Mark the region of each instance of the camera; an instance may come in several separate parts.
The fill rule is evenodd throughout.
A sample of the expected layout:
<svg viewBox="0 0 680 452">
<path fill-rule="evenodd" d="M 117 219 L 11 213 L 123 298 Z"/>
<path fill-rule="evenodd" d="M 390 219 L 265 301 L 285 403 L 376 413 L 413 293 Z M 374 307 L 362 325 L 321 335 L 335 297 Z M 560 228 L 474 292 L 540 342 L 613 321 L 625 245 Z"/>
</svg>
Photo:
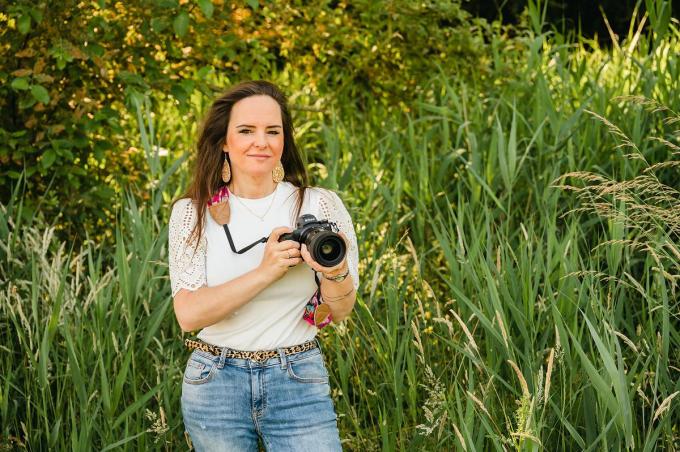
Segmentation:
<svg viewBox="0 0 680 452">
<path fill-rule="evenodd" d="M 280 236 L 279 241 L 290 240 L 305 244 L 313 259 L 322 266 L 327 267 L 332 267 L 340 263 L 346 255 L 346 245 L 342 237 L 336 232 L 337 228 L 336 223 L 331 223 L 326 220 L 317 220 L 315 216 L 310 214 L 304 214 L 297 219 L 296 228 L 292 233 L 285 233 Z"/>
</svg>

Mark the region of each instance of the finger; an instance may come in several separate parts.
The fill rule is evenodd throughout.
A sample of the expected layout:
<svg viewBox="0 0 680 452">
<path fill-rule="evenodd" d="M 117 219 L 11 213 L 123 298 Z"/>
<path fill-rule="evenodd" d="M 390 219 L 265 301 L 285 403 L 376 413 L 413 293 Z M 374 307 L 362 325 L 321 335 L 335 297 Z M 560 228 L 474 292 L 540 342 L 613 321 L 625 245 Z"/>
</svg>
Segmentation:
<svg viewBox="0 0 680 452">
<path fill-rule="evenodd" d="M 287 251 L 283 250 L 278 250 L 276 253 L 276 258 L 282 262 L 286 262 L 290 257 Z"/>
<path fill-rule="evenodd" d="M 295 248 L 291 248 L 287 250 L 286 250 L 289 256 L 292 257 L 301 257 L 301 253 L 299 249 Z"/>
<path fill-rule="evenodd" d="M 287 250 L 281 250 L 279 256 L 280 256 L 284 259 L 299 258 L 301 257 L 299 251 L 299 250 L 294 249 L 291 249 Z"/>
<path fill-rule="evenodd" d="M 338 232 L 338 233 L 343 239 L 347 248 L 349 248 L 349 240 L 345 233 L 341 231 Z"/>
<path fill-rule="evenodd" d="M 305 263 L 306 263 L 310 266 L 309 267 L 318 272 L 322 272 L 323 271 L 323 267 L 322 267 L 314 260 L 309 252 L 305 249 L 301 251 L 301 255 Z"/>
<path fill-rule="evenodd" d="M 300 252 L 301 256 L 305 259 L 306 262 L 312 262 L 314 261 L 311 256 L 306 246 L 306 245 L 303 244 L 301 247 Z"/>
<path fill-rule="evenodd" d="M 272 230 L 268 238 L 268 243 L 278 243 L 278 241 L 281 235 L 288 232 L 292 232 L 292 230 L 288 227 L 277 227 Z"/>
<path fill-rule="evenodd" d="M 314 262 L 310 254 L 306 249 L 304 246 L 303 247 L 300 251 L 300 255 L 301 257 L 304 261 L 305 262 L 311 266 L 315 263 Z"/>
<path fill-rule="evenodd" d="M 284 260 L 286 265 L 289 267 L 293 267 L 298 265 L 299 264 L 303 261 L 301 258 L 297 257 L 296 258 L 286 259 Z"/>
<path fill-rule="evenodd" d="M 300 248 L 299 243 L 291 240 L 285 240 L 281 242 L 276 242 L 269 245 L 271 249 L 275 251 L 279 251 L 296 250 Z"/>
</svg>

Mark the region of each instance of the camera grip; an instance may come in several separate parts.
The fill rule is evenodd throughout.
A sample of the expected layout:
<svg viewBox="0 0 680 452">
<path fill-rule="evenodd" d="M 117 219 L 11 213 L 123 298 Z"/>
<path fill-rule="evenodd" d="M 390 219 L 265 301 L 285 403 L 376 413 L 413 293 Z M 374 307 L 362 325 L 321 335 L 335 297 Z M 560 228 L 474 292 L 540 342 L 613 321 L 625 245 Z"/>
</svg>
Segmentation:
<svg viewBox="0 0 680 452">
<path fill-rule="evenodd" d="M 278 241 L 281 242 L 287 240 L 294 240 L 294 236 L 293 233 L 284 233 L 279 237 Z"/>
</svg>

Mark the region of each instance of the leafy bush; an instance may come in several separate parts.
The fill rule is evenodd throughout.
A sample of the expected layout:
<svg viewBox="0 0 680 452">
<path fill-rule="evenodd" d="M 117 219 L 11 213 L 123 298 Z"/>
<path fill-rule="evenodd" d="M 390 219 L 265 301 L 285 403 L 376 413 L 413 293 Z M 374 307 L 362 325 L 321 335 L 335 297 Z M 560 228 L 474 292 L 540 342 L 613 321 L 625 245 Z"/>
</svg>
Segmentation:
<svg viewBox="0 0 680 452">
<path fill-rule="evenodd" d="M 111 238 L 109 224 L 114 220 L 124 188 L 131 186 L 144 192 L 153 182 L 144 169 L 144 155 L 131 144 L 140 142 L 134 127 L 137 106 L 147 94 L 157 104 L 169 102 L 180 110 L 172 115 L 187 115 L 186 122 L 195 123 L 202 113 L 192 106 L 192 94 L 203 93 L 209 98 L 232 80 L 248 78 L 275 78 L 284 73 L 302 74 L 314 96 L 325 98 L 327 103 L 353 96 L 358 106 L 371 102 L 403 103 L 418 96 L 420 80 L 436 71 L 438 65 L 463 74 L 484 70 L 488 62 L 484 55 L 484 23 L 469 16 L 460 7 L 460 2 L 441 1 L 417 3 L 401 0 L 384 5 L 373 1 L 339 2 L 276 2 L 260 7 L 257 1 L 240 2 L 168 0 L 156 1 L 54 3 L 19 0 L 0 15 L 0 142 L 0 184 L 7 186 L 25 176 L 25 215 L 30 216 L 39 208 L 54 221 L 63 238 L 83 240 L 83 227 L 96 237 L 101 232 Z M 6 204 L 10 193 L 6 190 L 0 198 Z"/>
</svg>

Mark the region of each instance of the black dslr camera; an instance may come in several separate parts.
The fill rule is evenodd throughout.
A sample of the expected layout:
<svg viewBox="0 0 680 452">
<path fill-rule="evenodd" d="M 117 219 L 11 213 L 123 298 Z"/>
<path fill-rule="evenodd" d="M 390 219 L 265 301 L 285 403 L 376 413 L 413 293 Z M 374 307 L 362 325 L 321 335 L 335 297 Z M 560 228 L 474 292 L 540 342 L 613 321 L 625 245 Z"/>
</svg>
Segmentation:
<svg viewBox="0 0 680 452">
<path fill-rule="evenodd" d="M 346 246 L 342 237 L 336 233 L 337 227 L 335 223 L 331 223 L 326 220 L 318 221 L 314 215 L 308 214 L 304 214 L 297 219 L 296 228 L 292 233 L 285 233 L 280 236 L 279 241 L 290 240 L 305 244 L 313 259 L 322 266 L 327 267 L 332 267 L 340 263 L 346 255 Z"/>
</svg>

